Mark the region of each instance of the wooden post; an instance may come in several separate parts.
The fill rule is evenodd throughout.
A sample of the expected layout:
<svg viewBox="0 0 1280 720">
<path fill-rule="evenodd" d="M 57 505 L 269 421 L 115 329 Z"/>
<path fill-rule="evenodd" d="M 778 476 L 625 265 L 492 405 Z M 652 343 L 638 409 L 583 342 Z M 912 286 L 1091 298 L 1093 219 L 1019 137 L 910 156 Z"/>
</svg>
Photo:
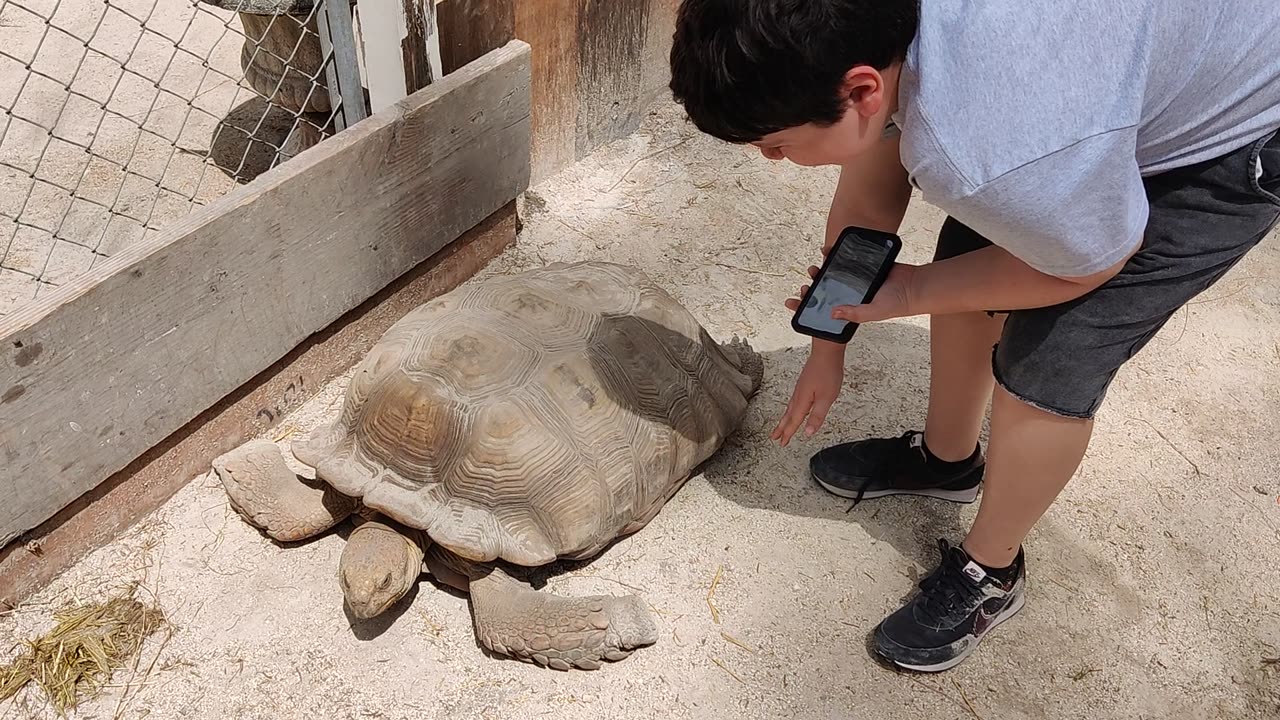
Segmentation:
<svg viewBox="0 0 1280 720">
<path fill-rule="evenodd" d="M 668 92 L 669 54 L 679 0 L 436 0 L 441 53 L 445 74 L 516 37 L 532 47 L 532 179 L 535 183 L 568 166 L 607 143 L 634 132 L 652 101 Z"/>
<path fill-rule="evenodd" d="M 501 46 L 516 36 L 516 0 L 445 0 L 437 10 L 444 73 L 450 73 L 493 49 Z M 531 3 L 523 2 L 529 12 L 542 13 L 548 22 L 573 24 L 574 17 L 564 15 L 558 3 L 539 0 Z"/>
<path fill-rule="evenodd" d="M 376 112 L 431 83 L 442 75 L 436 16 L 435 0 L 361 0 L 359 6 L 362 48 L 369 88 L 371 110 Z"/>
<path fill-rule="evenodd" d="M 440 54 L 439 35 L 437 24 L 436 0 L 402 0 L 404 13 L 406 32 L 401 45 L 407 91 L 412 93 L 427 86 L 443 74 Z"/>
</svg>

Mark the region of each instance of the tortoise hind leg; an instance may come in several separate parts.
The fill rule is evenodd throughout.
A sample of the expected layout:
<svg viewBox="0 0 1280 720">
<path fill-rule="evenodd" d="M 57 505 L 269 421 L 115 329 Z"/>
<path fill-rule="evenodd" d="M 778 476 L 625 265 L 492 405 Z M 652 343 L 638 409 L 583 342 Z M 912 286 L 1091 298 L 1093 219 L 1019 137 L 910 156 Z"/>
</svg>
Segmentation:
<svg viewBox="0 0 1280 720">
<path fill-rule="evenodd" d="M 306 483 L 289 469 L 278 446 L 266 440 L 254 440 L 214 459 L 213 466 L 229 497 L 232 507 L 251 524 L 261 529 L 274 539 L 285 542 L 307 539 L 327 530 L 350 516 L 357 506 L 357 500 L 338 493 L 326 485 L 314 486 Z"/>
<path fill-rule="evenodd" d="M 762 356 L 752 348 L 748 341 L 735 336 L 728 342 L 719 344 L 720 349 L 740 371 L 750 379 L 750 389 L 747 395 L 749 397 L 757 392 L 763 383 L 764 369 L 764 364 Z"/>
<path fill-rule="evenodd" d="M 437 546 L 433 546 L 426 557 L 432 573 L 448 584 L 458 586 L 465 577 L 470 595 L 476 633 L 482 645 L 494 652 L 560 670 L 578 669 L 597 670 L 604 661 L 620 661 L 638 648 L 657 642 L 657 629 L 649 612 L 637 596 L 565 597 L 538 591 L 495 566 L 471 564 Z"/>
</svg>

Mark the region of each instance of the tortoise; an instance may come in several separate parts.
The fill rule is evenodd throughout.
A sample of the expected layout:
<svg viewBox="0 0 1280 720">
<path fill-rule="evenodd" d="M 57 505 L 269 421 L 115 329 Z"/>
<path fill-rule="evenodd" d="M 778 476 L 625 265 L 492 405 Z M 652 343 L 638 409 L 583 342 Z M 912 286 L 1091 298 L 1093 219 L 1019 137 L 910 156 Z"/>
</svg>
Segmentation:
<svg viewBox="0 0 1280 720">
<path fill-rule="evenodd" d="M 340 558 L 338 575 L 346 606 L 357 618 L 372 618 L 395 604 L 411 590 L 423 571 L 469 595 L 477 639 L 491 652 L 559 669 L 596 669 L 657 641 L 656 624 L 637 595 L 566 597 L 536 590 L 524 577 L 555 560 L 589 560 L 614 542 L 645 527 L 694 472 L 736 431 L 763 379 L 763 360 L 744 339 L 717 343 L 687 309 L 638 269 L 607 262 L 560 263 L 474 282 L 426 302 L 395 323 L 358 364 L 336 420 L 291 445 L 293 456 L 316 473 L 313 482 L 292 473 L 276 443 L 250 441 L 213 463 L 232 504 L 246 520 L 277 540 L 289 542 L 315 537 L 350 517 L 357 521 Z"/>
</svg>

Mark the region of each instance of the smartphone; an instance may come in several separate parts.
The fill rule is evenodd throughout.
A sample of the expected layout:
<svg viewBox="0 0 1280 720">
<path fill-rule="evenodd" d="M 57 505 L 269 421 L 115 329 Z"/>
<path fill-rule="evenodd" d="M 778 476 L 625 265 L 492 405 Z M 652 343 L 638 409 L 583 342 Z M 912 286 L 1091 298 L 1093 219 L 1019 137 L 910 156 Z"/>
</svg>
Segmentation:
<svg viewBox="0 0 1280 720">
<path fill-rule="evenodd" d="M 900 238 L 895 234 L 858 227 L 850 227 L 842 231 L 810 286 L 792 320 L 792 327 L 796 332 L 840 343 L 849 343 L 856 330 L 858 324 L 830 317 L 832 310 L 838 306 L 866 304 L 872 300 L 894 264 L 902 244 Z"/>
</svg>

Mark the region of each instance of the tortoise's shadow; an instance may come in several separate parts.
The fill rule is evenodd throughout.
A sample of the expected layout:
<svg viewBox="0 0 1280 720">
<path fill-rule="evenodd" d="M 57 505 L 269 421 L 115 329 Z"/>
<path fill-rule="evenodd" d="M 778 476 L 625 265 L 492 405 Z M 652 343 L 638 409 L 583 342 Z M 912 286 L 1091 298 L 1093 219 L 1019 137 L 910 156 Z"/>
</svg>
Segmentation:
<svg viewBox="0 0 1280 720">
<path fill-rule="evenodd" d="M 702 477 L 718 495 L 740 506 L 801 517 L 858 524 L 874 543 L 884 543 L 915 566 L 930 567 L 938 561 L 936 538 L 945 537 L 956 543 L 965 535 L 964 505 L 926 498 L 901 496 L 856 503 L 825 491 L 810 477 L 809 458 L 823 447 L 864 438 L 898 436 L 909 429 L 922 429 L 927 406 L 929 377 L 929 343 L 927 329 L 907 322 L 885 322 L 861 326 L 846 349 L 844 388 L 818 433 L 806 438 L 801 429 L 784 449 L 768 437 L 785 410 L 796 381 L 808 357 L 807 345 L 763 352 L 766 378 L 737 433 L 702 467 Z"/>
<path fill-rule="evenodd" d="M 344 601 L 342 609 L 354 638 L 365 642 L 375 640 L 384 634 L 393 626 L 412 608 L 424 585 L 429 585 L 434 592 L 441 592 L 470 605 L 469 594 L 439 580 L 424 569 L 418 580 L 402 598 L 378 616 L 368 619 L 356 617 Z M 535 568 L 526 568 L 503 563 L 504 570 L 513 576 L 527 582 L 536 590 L 544 590 L 551 578 L 585 568 L 597 559 L 599 556 L 582 560 L 557 560 L 547 565 Z M 331 528 L 312 537 L 296 541 L 283 541 L 273 538 L 260 528 L 255 528 L 260 535 L 278 548 L 287 549 L 300 547 L 334 535 L 346 543 L 355 527 L 351 519 L 346 519 Z M 476 645 L 492 658 L 519 661 L 490 651 L 482 646 L 476 637 Z M 602 555 L 624 538 L 619 538 L 611 542 L 600 555 Z M 309 483 L 314 482 L 299 477 Z"/>
<path fill-rule="evenodd" d="M 420 591 L 420 583 L 415 583 L 406 595 L 378 616 L 366 619 L 355 616 L 344 600 L 342 609 L 354 637 L 361 641 L 371 641 L 381 636 L 409 611 Z M 278 547 L 285 549 L 302 545 L 333 536 L 340 538 L 344 543 L 348 541 L 354 528 L 352 520 L 348 518 L 329 529 L 313 537 L 300 541 L 278 541 L 262 533 Z"/>
<path fill-rule="evenodd" d="M 928 567 L 937 562 L 936 538 L 945 537 L 957 542 L 964 533 L 960 505 L 923 498 L 892 497 L 859 504 L 829 494 L 809 478 L 808 458 L 821 447 L 858 438 L 899 436 L 908 429 L 922 429 L 928 397 L 930 351 L 928 329 L 912 322 L 893 321 L 862 325 L 846 348 L 844 385 L 821 430 L 811 438 L 798 432 L 786 449 L 768 438 L 786 408 L 795 383 L 808 357 L 808 342 L 796 334 L 796 346 L 760 352 L 765 370 L 763 382 L 736 431 L 715 454 L 695 470 L 717 494 L 742 507 L 803 517 L 860 524 L 875 543 L 883 542 L 919 566 Z M 676 355 L 697 356 L 692 340 L 649 320 L 628 320 L 640 324 L 665 347 L 676 348 Z M 611 392 L 612 400 L 652 422 L 671 424 L 671 420 L 649 408 L 637 407 L 629 392 Z M 700 428 L 692 428 L 690 440 L 700 441 Z"/>
<path fill-rule="evenodd" d="M 404 615 L 411 609 L 420 591 L 421 583 L 415 583 L 405 596 L 381 614 L 369 619 L 362 619 L 355 616 L 344 601 L 343 606 L 343 611 L 353 635 L 357 639 L 361 641 L 371 641 L 376 639 L 386 632 Z"/>
</svg>

